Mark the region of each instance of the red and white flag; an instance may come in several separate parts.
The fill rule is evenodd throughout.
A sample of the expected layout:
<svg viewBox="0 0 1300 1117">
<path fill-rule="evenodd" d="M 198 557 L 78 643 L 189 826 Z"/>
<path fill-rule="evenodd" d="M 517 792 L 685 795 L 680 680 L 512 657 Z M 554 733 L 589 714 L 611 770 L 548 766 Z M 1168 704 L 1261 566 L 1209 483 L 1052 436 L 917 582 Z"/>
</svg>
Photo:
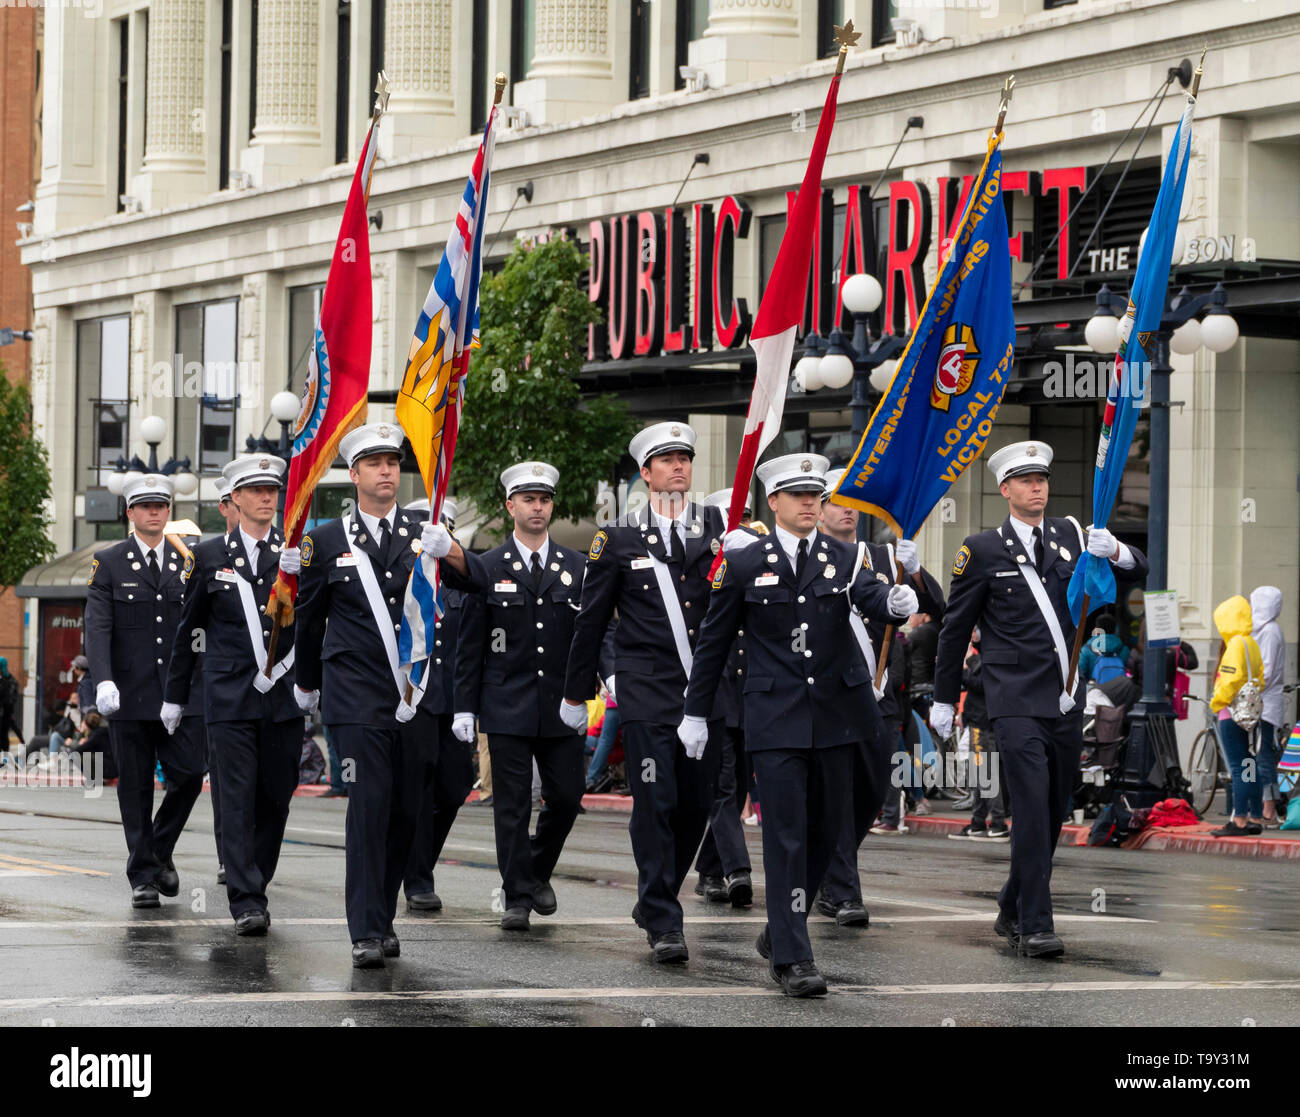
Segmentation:
<svg viewBox="0 0 1300 1117">
<path fill-rule="evenodd" d="M 750 343 L 756 358 L 756 374 L 734 484 L 727 525 L 729 531 L 736 528 L 748 500 L 755 466 L 764 449 L 774 440 L 781 427 L 791 360 L 798 328 L 803 321 L 824 161 L 835 118 L 840 77 L 838 73 L 832 79 L 818 126 L 810 158 L 751 332 Z"/>
</svg>

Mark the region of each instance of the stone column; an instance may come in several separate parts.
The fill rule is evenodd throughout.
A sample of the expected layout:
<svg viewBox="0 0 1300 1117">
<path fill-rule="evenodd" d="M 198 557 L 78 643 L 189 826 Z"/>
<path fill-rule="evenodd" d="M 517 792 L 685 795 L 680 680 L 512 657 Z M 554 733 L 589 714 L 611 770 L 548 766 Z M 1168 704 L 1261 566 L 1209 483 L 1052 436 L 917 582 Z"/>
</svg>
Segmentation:
<svg viewBox="0 0 1300 1117">
<path fill-rule="evenodd" d="M 398 157 L 438 149 L 462 137 L 468 130 L 468 113 L 461 122 L 454 99 L 459 59 L 469 56 L 453 50 L 455 16 L 453 0 L 388 0 L 385 11 L 385 67 L 391 86 L 388 115 L 381 132 L 381 142 L 392 155 Z"/>
<path fill-rule="evenodd" d="M 333 161 L 323 153 L 319 87 L 321 5 L 318 0 L 259 0 L 256 29 L 258 51 L 256 81 L 256 112 L 253 137 L 241 159 L 243 169 L 252 172 L 254 184 L 261 186 L 299 179 Z"/>
<path fill-rule="evenodd" d="M 690 65 L 706 71 L 710 88 L 753 81 L 784 73 L 813 60 L 813 51 L 805 51 L 800 37 L 801 18 L 815 28 L 817 0 L 713 0 L 708 27 L 702 39 L 691 42 L 688 52 Z"/>
<path fill-rule="evenodd" d="M 217 122 L 205 105 L 204 59 L 206 40 L 205 4 L 200 0 L 157 0 L 150 6 L 147 35 L 147 61 L 145 155 L 141 173 L 132 179 L 130 192 L 141 200 L 144 209 L 157 209 L 190 201 L 206 193 L 205 138 L 208 126 Z"/>
<path fill-rule="evenodd" d="M 615 88 L 614 41 L 626 42 L 627 28 L 618 26 L 619 15 L 612 11 L 611 0 L 536 0 L 536 36 L 532 64 L 525 79 L 515 87 L 514 105 L 527 111 L 530 124 L 557 123 L 603 112 L 627 99 L 627 88 Z"/>
</svg>

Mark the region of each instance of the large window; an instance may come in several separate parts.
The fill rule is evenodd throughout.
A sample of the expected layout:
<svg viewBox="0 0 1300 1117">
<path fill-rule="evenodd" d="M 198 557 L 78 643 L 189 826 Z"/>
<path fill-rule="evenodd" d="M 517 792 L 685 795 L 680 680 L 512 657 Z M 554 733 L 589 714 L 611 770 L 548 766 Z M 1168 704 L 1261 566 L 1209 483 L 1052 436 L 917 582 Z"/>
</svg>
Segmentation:
<svg viewBox="0 0 1300 1117">
<path fill-rule="evenodd" d="M 525 79 L 534 57 L 536 34 L 536 0 L 511 0 L 511 62 L 510 73 L 511 85 Z"/>
<path fill-rule="evenodd" d="M 288 357 L 289 378 L 288 389 L 301 397 L 309 368 L 309 361 L 324 288 L 324 283 L 289 289 L 289 304 Z"/>
<path fill-rule="evenodd" d="M 892 26 L 892 20 L 899 17 L 897 0 L 873 0 L 872 7 L 872 45 L 877 46 L 894 42 L 896 36 Z"/>
<path fill-rule="evenodd" d="M 485 127 L 487 118 L 488 65 L 488 0 L 472 0 L 471 113 L 470 125 L 471 133 L 479 133 Z"/>
<path fill-rule="evenodd" d="M 256 122 L 257 102 L 256 96 L 258 60 L 257 50 L 258 38 L 258 16 L 259 0 L 250 0 L 249 15 L 250 19 L 249 46 L 249 75 L 248 98 L 249 109 L 248 124 L 249 140 L 252 140 Z"/>
<path fill-rule="evenodd" d="M 834 27 L 844 25 L 844 0 L 818 0 L 817 49 L 819 58 L 829 57 L 839 51 L 834 39 Z"/>
<path fill-rule="evenodd" d="M 76 341 L 77 387 L 76 393 L 75 486 L 77 492 L 105 485 L 116 458 L 128 456 L 130 392 L 129 377 L 129 315 L 80 321 L 77 325 Z M 97 538 L 112 538 L 121 535 L 120 525 L 92 525 L 77 522 L 75 546 L 83 546 Z"/>
<path fill-rule="evenodd" d="M 233 0 L 222 0 L 221 14 L 220 65 L 220 104 L 218 165 L 219 189 L 226 190 L 229 183 L 232 106 L 233 46 L 232 38 L 233 20 Z"/>
<path fill-rule="evenodd" d="M 674 79 L 674 89 L 681 89 L 685 87 L 685 81 L 680 74 L 680 67 L 688 65 L 689 60 L 689 43 L 703 37 L 704 33 L 707 28 L 710 9 L 710 0 L 676 0 L 676 25 Z"/>
<path fill-rule="evenodd" d="M 117 150 L 117 167 L 115 209 L 120 213 L 124 208 L 121 198 L 126 192 L 128 152 L 129 56 L 129 17 L 113 21 L 118 37 L 117 117 L 118 123 Z"/>
<path fill-rule="evenodd" d="M 334 155 L 336 164 L 349 161 L 348 143 L 349 117 L 352 4 L 350 0 L 337 0 L 337 37 L 336 54 Z"/>
<path fill-rule="evenodd" d="M 629 73 L 629 101 L 648 97 L 650 87 L 651 0 L 629 0 L 631 8 Z"/>
<path fill-rule="evenodd" d="M 236 454 L 236 414 L 241 403 L 239 368 L 236 361 L 237 347 L 238 299 L 178 306 L 176 313 L 176 339 L 183 372 L 176 396 L 174 412 L 175 456 L 190 457 L 194 472 L 209 475 L 217 474 Z"/>
</svg>

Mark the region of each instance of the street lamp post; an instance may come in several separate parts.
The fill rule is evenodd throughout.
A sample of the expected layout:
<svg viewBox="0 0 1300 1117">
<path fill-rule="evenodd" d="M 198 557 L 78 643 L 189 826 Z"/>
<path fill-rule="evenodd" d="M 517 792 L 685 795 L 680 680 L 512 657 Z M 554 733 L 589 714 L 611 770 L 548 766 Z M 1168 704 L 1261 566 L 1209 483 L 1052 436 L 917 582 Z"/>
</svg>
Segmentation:
<svg viewBox="0 0 1300 1117">
<path fill-rule="evenodd" d="M 171 458 L 160 466 L 158 459 L 158 445 L 165 439 L 167 432 L 167 422 L 159 416 L 151 415 L 142 420 L 139 433 L 148 446 L 148 463 L 143 462 L 137 454 L 128 459 L 120 456 L 113 464 L 114 472 L 108 476 L 107 489 L 120 497 L 126 484 L 148 473 L 160 474 L 172 477 L 175 492 L 178 497 L 187 497 L 198 490 L 198 479 L 191 471 L 191 462 L 188 457 L 179 459 Z"/>
<path fill-rule="evenodd" d="M 290 426 L 297 419 L 300 409 L 300 399 L 290 391 L 284 390 L 275 394 L 270 401 L 271 417 L 281 425 L 279 442 L 272 442 L 263 435 L 258 436 L 248 435 L 246 442 L 246 451 L 250 453 L 261 453 L 274 454 L 289 463 L 292 456 L 292 442 L 290 436 Z M 278 504 L 278 509 L 282 524 L 287 486 L 281 486 Z"/>
</svg>

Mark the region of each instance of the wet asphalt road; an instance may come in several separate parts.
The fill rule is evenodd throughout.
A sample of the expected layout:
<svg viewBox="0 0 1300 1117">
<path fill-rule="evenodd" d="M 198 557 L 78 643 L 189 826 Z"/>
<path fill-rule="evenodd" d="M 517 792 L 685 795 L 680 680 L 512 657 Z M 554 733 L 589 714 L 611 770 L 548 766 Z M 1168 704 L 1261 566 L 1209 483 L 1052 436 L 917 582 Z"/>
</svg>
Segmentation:
<svg viewBox="0 0 1300 1117">
<path fill-rule="evenodd" d="M 524 935 L 500 931 L 491 908 L 497 886 L 490 809 L 466 807 L 456 822 L 436 882 L 446 906 L 441 916 L 398 915 L 403 956 L 380 971 L 353 971 L 342 912 L 344 800 L 295 799 L 271 903 L 272 929 L 267 939 L 237 939 L 216 874 L 209 799 L 202 796 L 175 855 L 182 895 L 151 911 L 132 911 L 124 873 L 125 849 L 112 788 L 94 800 L 73 789 L 0 787 L 0 1024 L 29 1026 L 441 1024 L 732 1025 L 1150 1025 L 1271 1026 L 1300 1024 L 1300 865 L 1194 855 L 1068 848 L 1056 856 L 1057 927 L 1068 948 L 1060 961 L 1023 961 L 1008 952 L 991 930 L 1008 848 L 914 836 L 867 839 L 860 858 L 872 927 L 860 932 L 814 915 L 811 940 L 833 994 L 820 1002 L 795 1002 L 781 996 L 752 945 L 763 920 L 760 907 L 738 912 L 683 893 L 691 961 L 686 967 L 656 967 L 628 914 L 636 898 L 625 814 L 588 814 L 579 820 L 554 879 L 560 910 Z M 759 833 L 749 835 L 759 905 L 763 897 Z"/>
</svg>

